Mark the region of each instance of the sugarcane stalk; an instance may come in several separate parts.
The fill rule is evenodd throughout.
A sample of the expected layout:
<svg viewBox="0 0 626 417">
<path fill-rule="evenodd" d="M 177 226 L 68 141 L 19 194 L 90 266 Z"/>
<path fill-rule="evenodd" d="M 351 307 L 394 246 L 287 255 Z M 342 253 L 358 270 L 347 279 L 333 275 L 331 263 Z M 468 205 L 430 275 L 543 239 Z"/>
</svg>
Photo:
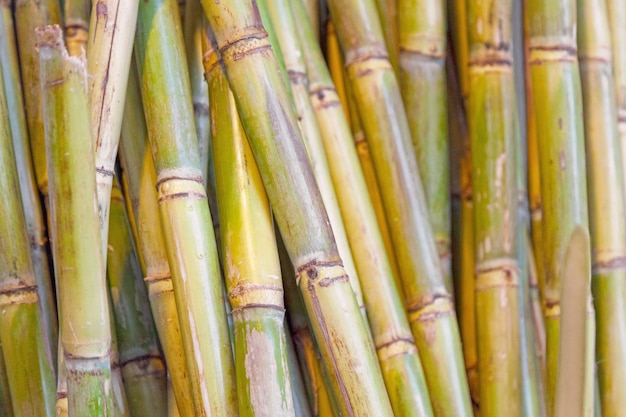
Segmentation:
<svg viewBox="0 0 626 417">
<path fill-rule="evenodd" d="M 294 101 L 298 123 L 321 196 L 327 213 L 340 256 L 354 292 L 358 305 L 367 320 L 366 307 L 364 303 L 359 272 L 356 265 L 338 201 L 338 194 L 333 185 L 330 170 L 330 165 L 324 147 L 321 134 L 309 96 L 306 69 L 303 57 L 303 52 L 296 34 L 296 30 L 289 5 L 274 0 L 270 2 L 263 0 L 257 0 L 265 27 L 268 32 L 275 32 L 277 44 L 271 44 L 275 50 L 280 50 L 288 75 L 289 85 Z M 264 13 L 268 14 L 268 21 L 265 22 Z"/>
<path fill-rule="evenodd" d="M 542 384 L 544 387 L 544 396 L 545 394 L 545 353 L 546 343 L 544 317 L 540 292 L 539 288 L 537 266 L 538 262 L 534 254 L 532 246 L 532 236 L 527 236 L 526 240 L 529 271 L 529 293 L 531 313 L 532 319 L 534 326 L 535 353 L 538 359 L 540 369 Z M 528 235 L 531 232 L 527 231 Z"/>
<path fill-rule="evenodd" d="M 447 113 L 445 62 L 446 48 L 446 17 L 444 1 L 398 0 L 399 58 L 399 81 L 414 148 L 426 199 L 431 227 L 434 234 L 438 252 L 444 272 L 444 282 L 449 293 L 453 295 L 453 286 L 451 274 L 450 237 L 450 205 L 448 151 Z"/>
<path fill-rule="evenodd" d="M 104 260 L 106 261 L 110 196 L 118 147 L 133 45 L 132 40 L 135 33 L 139 0 L 100 0 L 93 2 L 89 30 L 87 62 L 89 75 L 89 93 L 92 136 L 95 142 L 95 164 L 102 244 Z"/>
<path fill-rule="evenodd" d="M 283 289 L 270 209 L 260 176 L 239 120 L 233 97 L 215 52 L 209 52 L 207 59 L 211 64 L 207 72 L 210 100 L 220 112 L 215 112 L 211 121 L 218 202 L 221 222 L 223 262 L 227 289 L 233 317 L 238 400 L 240 415 L 294 416 L 293 401 L 287 359 L 287 349 L 283 323 L 284 317 Z M 264 242 L 263 247 L 258 247 L 257 242 Z"/>
<path fill-rule="evenodd" d="M 528 416 L 546 417 L 546 411 L 544 381 L 539 360 L 543 353 L 537 352 L 536 331 L 531 294 L 531 275 L 530 270 L 532 261 L 529 238 L 529 221 L 528 198 L 524 161 L 524 150 L 525 145 L 518 126 L 515 137 L 516 160 L 517 204 L 518 217 L 517 232 L 517 252 L 516 256 L 519 267 L 519 296 L 520 338 L 521 374 L 522 380 L 521 387 L 523 415 Z"/>
<path fill-rule="evenodd" d="M 91 13 L 91 0 L 65 0 L 63 6 L 65 38 L 66 43 L 69 54 L 73 56 L 80 56 L 87 53 L 87 47 L 89 31 L 89 25 Z"/>
<path fill-rule="evenodd" d="M 344 52 L 350 81 L 372 157 L 387 219 L 389 223 L 393 244 L 400 270 L 409 318 L 424 370 L 434 410 L 436 416 L 450 415 L 461 416 L 471 414 L 471 409 L 467 381 L 464 374 L 459 332 L 451 296 L 446 289 L 433 235 L 428 219 L 428 215 L 416 160 L 412 148 L 409 129 L 396 78 L 388 60 L 381 30 L 372 1 L 333 0 L 329 2 L 331 14 L 336 25 L 338 38 Z"/>
<path fill-rule="evenodd" d="M 323 376 L 319 351 L 316 345 L 307 316 L 306 309 L 295 279 L 294 268 L 288 255 L 282 238 L 278 230 L 276 235 L 279 257 L 283 279 L 287 320 L 294 349 L 304 382 L 311 415 L 317 417 L 334 417 L 337 404 L 336 398 L 332 398 L 332 392 L 326 384 L 325 376 L 327 372 Z"/>
<path fill-rule="evenodd" d="M 5 196 L 0 203 L 0 299 L 0 341 L 2 348 L 3 364 L 11 399 L 9 406 L 15 416 L 52 416 L 54 411 L 55 391 L 53 369 L 50 365 L 47 354 L 45 335 L 40 317 L 37 286 L 31 255 L 25 217 L 23 213 L 17 170 L 11 137 L 11 131 L 5 91 L 1 71 L 0 73 L 0 164 L 3 168 L 3 172 L 0 176 L 0 192 Z"/>
<path fill-rule="evenodd" d="M 277 221 L 291 259 L 296 269 L 298 282 L 317 343 L 343 413 L 356 416 L 374 415 L 388 416 L 393 415 L 367 326 L 361 315 L 335 243 L 329 221 L 298 128 L 295 114 L 290 104 L 287 87 L 282 83 L 279 66 L 264 29 L 255 2 L 248 0 L 217 3 L 203 0 L 203 5 L 216 39 L 238 110 Z"/>
<path fill-rule="evenodd" d="M 148 143 L 147 132 L 136 68 L 133 62 L 131 66 L 121 134 L 120 155 L 126 194 L 131 203 L 133 213 L 137 227 L 137 246 L 142 254 L 145 268 L 142 272 L 148 291 L 150 304 L 161 346 L 165 357 L 178 410 L 182 417 L 191 417 L 196 415 L 192 395 L 191 383 L 187 372 L 183 345 L 170 268 L 167 258 L 166 247 L 159 214 L 156 186 L 157 177 L 151 152 Z"/>
<path fill-rule="evenodd" d="M 64 352 L 61 339 L 59 337 L 58 356 L 58 373 L 56 393 L 57 398 L 55 406 L 56 410 L 56 417 L 69 417 L 69 410 L 67 384 L 67 370 L 65 365 Z"/>
<path fill-rule="evenodd" d="M 590 353 L 588 347 L 588 313 L 589 283 L 591 263 L 588 224 L 580 78 L 576 53 L 576 2 L 569 0 L 558 1 L 530 0 L 526 3 L 529 26 L 529 58 L 532 101 L 535 118 L 540 167 L 541 195 L 543 210 L 542 230 L 545 272 L 546 346 L 546 386 L 548 415 L 565 416 L 588 416 L 593 404 L 588 394 L 593 377 L 588 373 Z"/>
<path fill-rule="evenodd" d="M 468 10 L 468 4 L 467 0 L 448 0 L 448 13 L 449 27 L 451 42 L 455 59 L 459 85 L 464 107 L 467 105 L 467 99 L 469 95 L 469 53 Z"/>
<path fill-rule="evenodd" d="M 62 30 L 57 26 L 49 26 L 37 31 L 41 68 L 41 84 L 44 95 L 45 135 L 50 197 L 49 203 L 54 256 L 61 316 L 61 335 L 67 372 L 69 415 L 112 416 L 114 398 L 118 395 L 111 390 L 111 369 L 110 360 L 111 338 L 104 264 L 101 250 L 96 199 L 96 183 L 93 175 L 94 151 L 90 135 L 86 64 L 82 59 L 69 56 L 63 45 Z"/>
<path fill-rule="evenodd" d="M 0 417 L 14 417 L 13 409 L 11 401 L 9 383 L 6 370 L 6 366 L 4 362 L 4 358 L 2 352 L 1 340 L 0 343 Z"/>
<path fill-rule="evenodd" d="M 306 388 L 305 384 L 296 353 L 287 322 L 286 319 L 283 323 L 286 338 L 288 367 L 290 375 L 290 384 L 292 388 L 292 392 L 295 415 L 299 417 L 312 417 L 313 415 L 310 410 Z"/>
<path fill-rule="evenodd" d="M 526 170 L 527 150 L 525 125 L 521 127 L 520 120 L 526 121 L 526 111 L 525 93 L 527 89 L 525 76 L 524 33 L 524 19 L 522 15 L 522 4 L 518 2 L 512 2 L 512 43 L 513 73 L 516 108 L 515 119 L 515 168 L 517 187 L 517 210 L 518 214 L 517 231 L 517 257 L 519 269 L 520 345 L 522 382 L 521 386 L 523 415 L 528 416 L 547 417 L 546 410 L 544 379 L 539 360 L 544 354 L 537 350 L 538 345 L 536 340 L 539 330 L 536 326 L 533 314 L 533 300 L 531 296 L 532 286 L 530 269 L 533 262 L 529 239 L 530 218 Z"/>
<path fill-rule="evenodd" d="M 543 400 L 545 404 L 546 372 L 546 331 L 544 319 L 545 307 L 545 279 L 542 226 L 543 211 L 541 203 L 539 160 L 535 118 L 532 94 L 530 82 L 529 47 L 529 26 L 527 8 L 523 6 L 524 66 L 524 74 L 526 117 L 526 166 L 528 190 L 528 198 L 530 221 L 530 239 L 527 238 L 529 267 L 529 285 L 530 299 L 534 328 L 536 347 L 535 351 L 539 362 Z"/>
<path fill-rule="evenodd" d="M 471 158 L 468 127 L 459 80 L 455 71 L 455 67 L 452 55 L 448 54 L 448 62 L 446 66 L 449 110 L 449 133 L 450 139 L 451 173 L 458 169 L 458 174 L 451 177 L 452 196 L 451 201 L 452 224 L 451 229 L 452 274 L 454 279 L 455 289 L 455 301 L 457 313 L 459 317 L 459 328 L 468 383 L 475 414 L 478 408 L 479 399 L 478 360 L 476 333 L 475 280 L 475 259 L 473 191 L 471 177 Z"/>
<path fill-rule="evenodd" d="M 213 160 L 212 156 L 211 133 L 209 110 L 208 85 L 204 78 L 202 37 L 206 29 L 206 19 L 203 13 L 200 0 L 187 0 L 184 12 L 184 18 L 185 24 L 183 30 L 193 103 L 193 108 L 198 141 L 201 171 L 206 184 L 212 217 L 215 217 L 217 210 L 215 198 L 215 180 L 212 168 Z"/>
<path fill-rule="evenodd" d="M 535 110 L 533 104 L 532 89 L 530 83 L 529 47 L 530 43 L 529 25 L 527 8 L 525 6 L 523 11 L 524 23 L 524 48 L 525 62 L 526 112 L 527 154 L 527 166 L 528 192 L 531 226 L 532 249 L 536 262 L 537 279 L 542 302 L 542 311 L 546 309 L 542 300 L 545 298 L 544 292 L 545 280 L 542 227 L 543 211 L 541 200 L 539 160 L 535 114 Z"/>
<path fill-rule="evenodd" d="M 167 378 L 164 359 L 159 351 L 157 337 L 146 290 L 132 239 L 123 196 L 116 178 L 114 178 L 111 200 L 111 226 L 109 236 L 107 263 L 107 277 L 114 311 L 119 350 L 121 373 L 123 378 L 130 414 L 135 416 L 146 415 L 167 416 Z"/>
<path fill-rule="evenodd" d="M 48 254 L 48 242 L 45 222 L 37 187 L 32 162 L 28 131 L 24 109 L 24 102 L 14 24 L 10 6 L 12 2 L 0 2 L 0 66 L 4 81 L 7 105 L 10 110 L 9 117 L 13 146 L 23 208 L 30 245 L 31 256 L 36 280 L 40 307 L 40 315 L 47 348 L 48 366 L 56 376 L 56 360 L 58 340 L 58 331 L 57 312 L 52 279 Z"/>
<path fill-rule="evenodd" d="M 27 123 L 33 166 L 38 187 L 47 209 L 48 201 L 48 182 L 45 149 L 46 149 L 44 133 L 44 117 L 42 105 L 42 92 L 40 82 L 40 70 L 39 55 L 36 49 L 37 40 L 35 33 L 36 28 L 48 25 L 61 24 L 61 11 L 58 0 L 20 0 L 15 2 L 15 8 L 14 13 L 19 55 Z"/>
<path fill-rule="evenodd" d="M 608 9 L 608 16 L 610 27 L 612 54 L 612 63 L 617 111 L 618 125 L 621 147 L 623 176 L 626 178 L 626 47 L 622 41 L 626 35 L 626 27 L 623 23 L 626 19 L 626 3 L 614 0 L 607 0 L 606 5 Z"/>
<path fill-rule="evenodd" d="M 349 83 L 346 87 L 348 98 L 348 108 L 350 116 L 352 136 L 359 160 L 360 165 L 366 184 L 369 196 L 373 206 L 379 230 L 380 230 L 388 258 L 391 265 L 395 282 L 404 304 L 406 298 L 404 292 L 398 264 L 392 242 L 388 222 L 385 214 L 380 190 L 369 148 L 351 89 Z"/>
<path fill-rule="evenodd" d="M 432 409 L 420 362 L 398 288 L 395 283 L 392 267 L 387 254 L 362 172 L 350 130 L 320 49 L 315 40 L 311 28 L 306 22 L 303 8 L 297 3 L 292 4 L 294 20 L 301 23 L 296 28 L 302 45 L 298 52 L 305 58 L 309 87 L 309 92 L 330 164 L 330 170 L 342 213 L 361 279 L 371 329 L 388 393 L 396 415 L 432 415 Z"/>
<path fill-rule="evenodd" d="M 305 8 L 306 10 L 306 15 L 313 29 L 313 32 L 316 39 L 319 43 L 320 37 L 320 2 L 323 8 L 323 3 L 319 0 L 300 0 Z"/>
<path fill-rule="evenodd" d="M 401 3 L 399 0 L 375 0 L 376 7 L 383 33 L 387 49 L 390 63 L 398 75 L 399 73 L 399 57 L 401 48 L 400 41 L 401 34 L 399 29 L 400 23 L 406 16 L 402 16 Z"/>
<path fill-rule="evenodd" d="M 333 83 L 334 84 L 345 114 L 349 124 L 352 126 L 351 117 L 351 113 L 349 107 L 349 102 L 345 80 L 345 73 L 343 60 L 336 35 L 335 29 L 332 20 L 328 20 L 326 27 L 326 59 Z"/>
<path fill-rule="evenodd" d="M 626 383 L 626 305 L 624 301 L 626 290 L 626 216 L 624 204 L 624 182 L 615 93 L 607 2 L 595 0 L 578 0 L 578 37 L 580 70 L 583 99 L 587 177 L 589 188 L 589 203 L 592 261 L 592 287 L 596 318 L 596 337 L 595 342 L 599 395 L 602 413 L 607 416 L 626 416 L 626 400 L 618 388 Z"/>
<path fill-rule="evenodd" d="M 522 401 L 520 296 L 520 267 L 516 258 L 518 254 L 518 196 L 517 165 L 518 153 L 515 92 L 514 88 L 511 25 L 511 1 L 506 0 L 485 2 L 473 1 L 468 2 L 468 22 L 470 51 L 468 117 L 471 146 L 474 209 L 476 276 L 476 322 L 481 416 L 519 416 L 523 414 Z"/>
<path fill-rule="evenodd" d="M 179 15 L 177 2 L 173 0 L 152 0 L 140 3 L 135 48 L 136 58 L 150 145 L 156 170 L 159 208 L 181 328 L 186 359 L 197 415 L 236 416 L 237 412 L 235 377 L 216 244 L 199 161 L 198 146 L 188 74 L 185 57 L 182 31 L 178 23 Z"/>
</svg>

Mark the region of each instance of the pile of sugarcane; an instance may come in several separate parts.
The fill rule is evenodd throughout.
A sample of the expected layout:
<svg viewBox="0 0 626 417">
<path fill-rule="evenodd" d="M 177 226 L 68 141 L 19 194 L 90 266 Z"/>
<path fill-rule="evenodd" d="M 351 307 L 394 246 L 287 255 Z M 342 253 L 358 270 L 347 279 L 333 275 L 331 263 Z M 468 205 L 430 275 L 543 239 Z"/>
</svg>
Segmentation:
<svg viewBox="0 0 626 417">
<path fill-rule="evenodd" d="M 626 211 L 625 206 L 626 140 L 626 0 L 0 0 L 0 277 L 0 417 L 102 416 L 425 417 L 626 417 Z"/>
</svg>

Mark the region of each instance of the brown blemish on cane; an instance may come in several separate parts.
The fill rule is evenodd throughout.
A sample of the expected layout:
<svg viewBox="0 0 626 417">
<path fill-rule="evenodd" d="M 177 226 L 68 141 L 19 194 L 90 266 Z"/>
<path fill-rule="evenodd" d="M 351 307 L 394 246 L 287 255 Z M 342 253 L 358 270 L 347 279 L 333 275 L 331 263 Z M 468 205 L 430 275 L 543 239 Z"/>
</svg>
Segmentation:
<svg viewBox="0 0 626 417">
<path fill-rule="evenodd" d="M 347 392 L 347 389 L 339 371 L 335 352 L 331 347 L 333 343 L 338 344 L 341 340 L 330 334 L 316 293 L 316 281 L 319 277 L 319 273 L 318 269 L 331 268 L 342 266 L 341 260 L 321 261 L 315 258 L 310 261 L 305 263 L 297 268 L 298 282 L 302 282 L 300 276 L 304 273 L 309 278 L 306 284 L 306 291 L 310 294 L 312 306 L 315 314 L 310 318 L 316 321 L 321 331 L 324 345 L 328 346 L 328 350 L 333 368 L 333 372 L 336 377 L 343 401 L 348 412 L 349 416 L 353 417 L 355 414 Z M 323 278 L 322 280 L 336 278 L 331 276 Z M 337 349 L 342 350 L 341 345 Z"/>
<path fill-rule="evenodd" d="M 107 19 L 108 17 L 108 8 L 106 4 L 102 1 L 98 1 L 96 7 L 96 15 L 97 19 L 103 19 L 101 18 Z"/>
<path fill-rule="evenodd" d="M 565 152 L 563 151 L 562 150 L 559 154 L 559 165 L 561 170 L 565 170 L 566 168 L 566 161 Z"/>
</svg>

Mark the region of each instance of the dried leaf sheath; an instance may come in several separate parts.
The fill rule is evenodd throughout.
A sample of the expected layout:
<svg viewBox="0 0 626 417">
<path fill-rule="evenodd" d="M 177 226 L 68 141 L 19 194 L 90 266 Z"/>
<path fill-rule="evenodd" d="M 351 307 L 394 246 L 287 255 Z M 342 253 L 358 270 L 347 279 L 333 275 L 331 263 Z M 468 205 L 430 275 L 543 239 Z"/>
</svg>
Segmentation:
<svg viewBox="0 0 626 417">
<path fill-rule="evenodd" d="M 132 39 L 135 33 L 139 0 L 99 0 L 93 2 L 89 30 L 87 61 L 89 74 L 89 94 L 92 136 L 95 142 L 95 162 L 103 257 L 106 262 L 110 196 L 118 147 L 133 45 Z"/>
</svg>

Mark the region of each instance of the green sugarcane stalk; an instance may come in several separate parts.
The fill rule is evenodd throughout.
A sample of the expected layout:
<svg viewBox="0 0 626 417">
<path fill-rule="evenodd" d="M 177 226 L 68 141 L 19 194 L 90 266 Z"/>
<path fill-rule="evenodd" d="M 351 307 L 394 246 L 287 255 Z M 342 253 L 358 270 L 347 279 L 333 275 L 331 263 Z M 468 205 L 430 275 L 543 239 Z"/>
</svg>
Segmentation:
<svg viewBox="0 0 626 417">
<path fill-rule="evenodd" d="M 22 207 L 18 175 L 12 141 L 8 109 L 1 71 L 0 73 L 0 165 L 3 169 L 0 179 L 0 192 L 5 196 L 0 203 L 0 337 L 5 375 L 8 381 L 13 414 L 17 417 L 52 416 L 54 412 L 55 390 L 53 369 L 50 365 L 40 313 L 37 285 L 31 254 L 25 216 Z"/>
<path fill-rule="evenodd" d="M 94 160 L 93 144 L 90 139 L 89 110 L 87 92 L 87 74 L 84 60 L 69 56 L 63 44 L 62 32 L 59 26 L 49 26 L 37 31 L 41 68 L 41 81 L 45 119 L 45 135 L 50 197 L 49 203 L 54 256 L 61 316 L 61 335 L 67 372 L 69 415 L 110 416 L 113 412 L 114 402 L 119 404 L 118 394 L 111 390 L 111 369 L 110 360 L 111 336 L 104 265 L 101 250 L 96 199 L 96 184 L 93 174 Z"/>
<path fill-rule="evenodd" d="M 110 196 L 114 172 L 114 166 L 117 154 L 133 45 L 132 40 L 135 33 L 139 0 L 99 0 L 93 2 L 89 32 L 87 61 L 89 76 L 89 93 L 92 136 L 95 142 L 95 164 L 102 244 L 104 260 L 106 261 Z"/>
<path fill-rule="evenodd" d="M 310 97 L 330 164 L 330 170 L 342 213 L 361 280 L 371 329 L 388 393 L 396 415 L 432 415 L 432 408 L 421 365 L 403 306 L 401 295 L 395 283 L 393 272 L 378 225 L 349 127 L 320 49 L 306 20 L 303 8 L 297 2 L 292 5 L 293 14 L 302 46 L 299 52 L 305 59 L 308 79 Z"/>
<path fill-rule="evenodd" d="M 269 415 L 274 416 L 295 416 L 287 359 L 287 347 L 283 323 L 285 314 L 281 273 L 270 209 L 260 176 L 239 120 L 236 107 L 226 79 L 216 54 L 209 51 L 208 61 L 212 63 L 207 72 L 210 100 L 220 112 L 214 112 L 211 120 L 218 203 L 221 221 L 223 262 L 229 301 L 232 307 L 239 411 L 241 416 Z M 262 247 L 258 246 L 258 242 L 264 242 Z"/>
<path fill-rule="evenodd" d="M 114 178 L 111 200 L 111 223 L 108 246 L 107 267 L 107 276 L 115 319 L 119 350 L 120 366 L 131 416 L 150 415 L 167 417 L 167 378 L 164 360 L 159 350 L 157 336 L 139 263 L 136 254 L 123 196 L 116 178 Z"/>
<path fill-rule="evenodd" d="M 306 387 L 295 350 L 293 342 L 286 319 L 283 323 L 286 338 L 288 367 L 290 375 L 290 383 L 292 390 L 294 409 L 295 415 L 299 417 L 312 417 L 313 415 L 310 409 Z"/>
<path fill-rule="evenodd" d="M 442 270 L 437 253 L 434 236 L 428 221 L 428 215 L 416 160 L 412 148 L 409 128 L 396 79 L 388 60 L 383 38 L 372 1 L 333 0 L 328 3 L 337 29 L 337 35 L 344 52 L 350 81 L 371 153 L 400 270 L 409 318 L 422 363 L 436 416 L 452 415 L 462 416 L 471 414 L 469 394 L 464 373 L 459 332 L 451 296 L 445 287 Z"/>
<path fill-rule="evenodd" d="M 382 198 L 369 148 L 358 112 L 351 88 L 349 84 L 346 85 L 347 94 L 348 108 L 350 116 L 352 136 L 359 160 L 360 165 L 366 184 L 369 196 L 373 206 L 379 230 L 380 230 L 385 247 L 388 259 L 391 264 L 394 279 L 404 304 L 406 298 L 404 293 L 398 264 L 392 242 L 388 222 L 384 210 Z"/>
<path fill-rule="evenodd" d="M 524 38 L 524 21 L 522 4 L 513 2 L 512 7 L 512 18 L 513 68 L 514 86 L 516 94 L 514 99 L 517 104 L 515 123 L 516 174 L 517 190 L 518 231 L 517 236 L 517 257 L 519 269 L 520 340 L 522 387 L 522 400 L 523 414 L 527 416 L 547 417 L 543 372 L 540 365 L 540 359 L 543 355 L 542 351 L 537 351 L 538 345 L 536 340 L 540 331 L 543 335 L 545 330 L 537 326 L 538 322 L 534 319 L 533 294 L 537 297 L 537 283 L 532 281 L 531 266 L 533 262 L 529 239 L 530 233 L 530 217 L 526 167 L 528 158 L 525 131 L 520 124 L 520 118 L 525 121 L 525 111 L 526 107 L 525 94 L 527 90 L 526 81 Z M 543 327 L 542 316 L 540 312 L 539 326 Z"/>
<path fill-rule="evenodd" d="M 63 6 L 65 40 L 69 54 L 73 56 L 80 56 L 87 53 L 87 47 L 89 32 L 89 25 L 92 8 L 92 0 L 65 0 Z"/>
<path fill-rule="evenodd" d="M 400 62 L 400 52 L 402 48 L 401 41 L 402 33 L 400 27 L 407 16 L 403 16 L 402 13 L 408 12 L 413 15 L 417 14 L 415 10 L 404 10 L 400 0 L 375 0 L 377 10 L 384 36 L 390 62 L 397 74 L 399 74 Z M 445 30 L 445 26 L 441 29 Z"/>
<path fill-rule="evenodd" d="M 216 3 L 204 0 L 203 5 L 214 33 L 239 113 L 290 257 L 296 269 L 298 282 L 312 327 L 335 393 L 343 413 L 356 416 L 375 415 L 383 417 L 393 415 L 367 326 L 360 312 L 347 276 L 342 264 L 323 203 L 302 140 L 286 86 L 282 82 L 280 68 L 261 21 L 255 2 L 248 0 Z"/>
<path fill-rule="evenodd" d="M 512 2 L 507 0 L 486 2 L 470 1 L 468 7 L 469 49 L 470 47 L 468 117 L 471 145 L 472 169 L 472 186 L 474 194 L 476 322 L 481 416 L 523 416 L 522 400 L 520 295 L 520 273 L 518 261 L 518 189 L 517 162 L 518 154 L 516 108 L 514 85 L 511 26 L 511 14 Z"/>
<path fill-rule="evenodd" d="M 48 254 L 48 242 L 45 222 L 37 187 L 31 157 L 28 131 L 24 109 L 24 102 L 14 24 L 10 6 L 12 2 L 8 1 L 4 2 L 0 1 L 0 66 L 4 81 L 4 86 L 9 114 L 14 153 L 16 162 L 22 202 L 30 245 L 31 254 L 40 304 L 40 315 L 47 347 L 48 366 L 52 369 L 53 374 L 56 374 L 56 363 L 58 339 L 58 329 L 57 312 L 52 279 Z"/>
<path fill-rule="evenodd" d="M 351 119 L 351 112 L 349 108 L 349 100 L 347 90 L 347 86 L 345 82 L 345 72 L 343 58 L 339 46 L 333 22 L 329 19 L 326 25 L 326 46 L 325 50 L 327 63 L 332 80 L 334 84 L 348 122 L 352 128 L 353 125 Z"/>
<path fill-rule="evenodd" d="M 57 398 L 56 405 L 56 417 L 69 417 L 69 410 L 67 386 L 67 370 L 65 365 L 64 352 L 61 339 L 59 337 L 58 350 L 58 372 L 56 394 Z"/>
<path fill-rule="evenodd" d="M 589 203 L 592 261 L 592 283 L 593 297 L 596 314 L 596 336 L 595 343 L 599 397 L 603 416 L 626 416 L 626 401 L 619 387 L 626 385 L 626 306 L 624 302 L 626 294 L 626 215 L 624 204 L 624 183 L 621 151 L 615 95 L 607 2 L 595 0 L 578 0 L 578 36 L 580 71 L 583 96 L 587 175 L 589 187 Z"/>
<path fill-rule="evenodd" d="M 42 91 L 40 81 L 40 69 L 39 56 L 36 46 L 37 41 L 34 29 L 48 25 L 61 24 L 61 10 L 58 0 L 20 0 L 15 2 L 14 13 L 19 55 L 27 123 L 33 166 L 38 187 L 47 209 L 48 201 L 48 182 L 45 149 L 46 149 L 44 133 L 44 117 L 42 105 Z"/>
<path fill-rule="evenodd" d="M 344 267 L 349 277 L 359 307 L 367 321 L 366 307 L 364 303 L 360 275 L 356 265 L 338 201 L 338 193 L 335 189 L 332 181 L 329 162 L 325 150 L 321 134 L 309 96 L 306 69 L 303 57 L 303 52 L 296 34 L 296 30 L 289 6 L 279 1 L 267 2 L 263 0 L 257 0 L 265 28 L 270 34 L 274 31 L 277 43 L 272 42 L 272 46 L 275 50 L 280 51 L 288 76 L 289 85 L 294 101 L 299 126 L 309 158 L 323 201 Z"/>
<path fill-rule="evenodd" d="M 156 173 L 153 160 L 147 140 L 147 133 L 136 69 L 136 65 L 132 64 L 127 91 L 120 146 L 120 161 L 123 168 L 124 187 L 137 227 L 137 239 L 136 244 L 143 258 L 143 276 L 148 290 L 150 304 L 160 343 L 167 363 L 177 411 L 184 417 L 196 416 L 193 402 L 189 377 L 186 369 L 185 356 L 182 340 L 171 275 L 159 214 L 156 186 Z"/>
<path fill-rule="evenodd" d="M 589 342 L 591 324 L 588 320 L 589 283 L 591 263 L 588 224 L 580 78 L 576 53 L 576 3 L 572 0 L 549 1 L 543 0 L 529 0 L 526 4 L 529 26 L 529 52 L 530 78 L 539 152 L 543 214 L 542 226 L 545 273 L 546 359 L 548 415 L 563 416 L 587 416 L 592 411 L 592 376 L 589 372 L 593 350 Z"/>
<path fill-rule="evenodd" d="M 159 208 L 183 339 L 188 372 L 191 381 L 197 415 L 235 416 L 237 412 L 235 376 L 226 316 L 216 243 L 200 165 L 192 102 L 185 56 L 182 31 L 178 23 L 179 17 L 178 6 L 174 0 L 150 0 L 140 4 L 135 50 L 148 133 L 156 170 Z"/>
<path fill-rule="evenodd" d="M 307 18 L 311 25 L 316 39 L 319 44 L 320 36 L 320 8 L 324 6 L 323 2 L 316 0 L 300 0 L 305 8 L 306 12 Z"/>
<path fill-rule="evenodd" d="M 2 352 L 2 346 L 0 340 L 0 417 L 14 417 L 13 409 L 11 401 L 10 391 L 8 378 L 6 370 L 6 366 L 4 362 L 4 358 Z"/>
<path fill-rule="evenodd" d="M 467 0 L 447 0 L 450 38 L 456 64 L 459 86 L 463 100 L 464 108 L 467 104 L 466 102 L 469 95 L 469 53 L 468 10 L 468 4 Z"/>
<path fill-rule="evenodd" d="M 431 227 L 435 236 L 438 252 L 444 272 L 444 279 L 448 293 L 453 294 L 453 286 L 451 274 L 450 237 L 450 206 L 448 150 L 447 110 L 445 63 L 446 49 L 446 13 L 444 1 L 398 0 L 399 58 L 399 81 L 414 148 L 426 199 Z"/>
<path fill-rule="evenodd" d="M 476 333 L 475 275 L 474 207 L 471 174 L 471 158 L 468 127 L 459 80 L 455 71 L 452 55 L 448 53 L 448 61 L 446 66 L 449 109 L 450 163 L 451 173 L 458 169 L 457 176 L 451 175 L 452 194 L 451 199 L 451 210 L 452 218 L 451 233 L 452 271 L 455 287 L 455 303 L 459 318 L 459 328 L 468 383 L 475 414 L 478 410 L 479 399 L 478 360 Z"/>
<path fill-rule="evenodd" d="M 292 338 L 295 354 L 303 377 L 311 415 L 317 417 L 335 417 L 337 409 L 337 402 L 327 384 L 326 377 L 329 373 L 321 371 L 323 366 L 320 360 L 320 354 L 312 334 L 303 299 L 299 292 L 295 277 L 293 264 L 289 258 L 282 237 L 277 229 L 276 237 L 278 253 L 282 271 L 288 327 Z"/>
<path fill-rule="evenodd" d="M 535 118 L 530 77 L 529 52 L 529 26 L 527 8 L 523 7 L 524 64 L 524 75 L 526 115 L 526 147 L 528 195 L 530 222 L 530 239 L 527 238 L 528 250 L 528 256 L 530 268 L 529 286 L 532 314 L 534 325 L 536 349 L 541 375 L 541 381 L 543 401 L 545 404 L 546 372 L 546 331 L 544 319 L 545 305 L 545 277 L 542 224 L 543 214 L 541 199 L 538 147 Z"/>
<path fill-rule="evenodd" d="M 524 163 L 524 151 L 525 143 L 521 136 L 517 118 L 516 120 L 515 149 L 517 153 L 515 160 L 516 164 L 517 200 L 518 221 L 517 226 L 517 252 L 516 256 L 519 267 L 519 300 L 521 373 L 522 381 L 521 385 L 523 416 L 529 416 L 546 417 L 546 410 L 544 381 L 539 360 L 542 355 L 537 349 L 536 335 L 538 330 L 534 319 L 531 292 L 531 276 L 530 269 L 533 262 L 531 258 L 532 253 L 529 240 L 529 229 L 530 223 L 529 218 L 528 195 L 526 183 L 526 175 Z"/>
<path fill-rule="evenodd" d="M 608 9 L 608 17 L 610 26 L 610 30 L 612 53 L 612 62 L 615 92 L 616 98 L 618 125 L 621 147 L 623 176 L 626 178 L 626 46 L 622 41 L 626 35 L 626 27 L 623 23 L 626 19 L 626 3 L 619 0 L 607 0 L 606 5 Z"/>
<path fill-rule="evenodd" d="M 211 129 L 209 113 L 209 106 L 208 85 L 204 78 L 202 38 L 206 29 L 207 24 L 201 6 L 200 0 L 186 0 L 184 15 L 185 24 L 183 30 L 193 103 L 193 107 L 196 129 L 198 137 L 198 145 L 202 174 L 206 184 L 212 218 L 217 214 L 217 210 L 215 198 L 215 180 L 213 172 L 213 162 L 211 140 Z"/>
</svg>

